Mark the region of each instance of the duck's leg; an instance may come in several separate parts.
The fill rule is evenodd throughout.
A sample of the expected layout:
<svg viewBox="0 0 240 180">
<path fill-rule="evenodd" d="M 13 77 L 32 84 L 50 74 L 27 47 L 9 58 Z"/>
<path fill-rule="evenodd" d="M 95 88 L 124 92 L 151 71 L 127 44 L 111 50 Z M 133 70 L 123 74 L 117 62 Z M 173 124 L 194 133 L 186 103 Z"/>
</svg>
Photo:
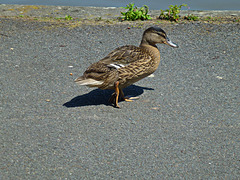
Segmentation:
<svg viewBox="0 0 240 180">
<path fill-rule="evenodd" d="M 110 103 L 114 104 L 115 107 L 120 108 L 118 104 L 119 95 L 120 91 L 118 85 L 119 87 L 119 82 L 117 81 L 114 83 L 115 91 L 112 95 L 109 100 Z"/>
<path fill-rule="evenodd" d="M 134 101 L 129 98 L 124 96 L 123 90 L 121 88 L 120 90 L 120 97 L 125 101 L 131 102 Z"/>
<path fill-rule="evenodd" d="M 119 81 L 118 81 L 116 82 L 115 83 L 115 90 L 116 96 L 115 103 L 115 107 L 120 108 L 118 104 L 119 94 L 119 86 L 118 88 L 119 84 Z"/>
<path fill-rule="evenodd" d="M 137 99 L 139 99 L 139 97 L 125 97 L 123 92 L 121 88 L 120 90 L 120 96 L 124 101 L 131 102 Z"/>
</svg>

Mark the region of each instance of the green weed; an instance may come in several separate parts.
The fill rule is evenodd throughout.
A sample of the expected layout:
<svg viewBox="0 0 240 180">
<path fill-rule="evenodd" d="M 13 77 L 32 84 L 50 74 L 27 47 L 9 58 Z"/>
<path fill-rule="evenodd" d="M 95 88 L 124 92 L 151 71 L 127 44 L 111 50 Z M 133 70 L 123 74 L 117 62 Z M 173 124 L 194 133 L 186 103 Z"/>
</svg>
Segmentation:
<svg viewBox="0 0 240 180">
<path fill-rule="evenodd" d="M 66 15 L 65 18 L 65 20 L 72 20 L 73 19 L 70 15 Z"/>
<path fill-rule="evenodd" d="M 161 14 L 160 14 L 159 18 L 162 19 L 173 21 L 178 21 L 179 19 L 179 14 L 182 7 L 184 6 L 186 7 L 187 5 L 185 4 L 181 4 L 183 5 L 169 5 L 169 9 L 163 10 L 161 10 Z"/>
<path fill-rule="evenodd" d="M 200 20 L 198 19 L 200 18 L 191 14 L 186 15 L 188 16 L 184 16 L 184 19 L 196 21 Z"/>
<path fill-rule="evenodd" d="M 192 21 L 190 20 L 196 21 L 200 20 L 198 19 L 200 18 L 192 14 L 187 13 L 189 14 L 186 16 L 184 16 L 184 19 L 188 20 Z M 190 9 L 189 5 L 188 7 L 187 7 L 189 11 Z"/>
<path fill-rule="evenodd" d="M 98 17 L 94 19 L 97 21 L 101 21 L 102 19 L 102 17 Z"/>
<path fill-rule="evenodd" d="M 206 17 L 202 20 L 208 21 L 212 19 L 212 17 L 208 16 Z"/>
<path fill-rule="evenodd" d="M 123 14 L 123 19 L 129 21 L 142 20 L 147 20 L 152 19 L 148 13 L 149 9 L 147 5 L 144 5 L 144 6 L 140 8 L 136 7 L 134 3 L 130 3 L 126 6 L 128 7 L 123 7 L 121 8 L 128 9 L 128 11 L 126 12 L 121 12 L 122 16 Z"/>
<path fill-rule="evenodd" d="M 62 19 L 69 20 L 73 20 L 73 19 L 70 15 L 66 15 L 63 19 L 63 17 L 57 17 L 54 19 L 59 20 L 64 20 Z"/>
</svg>

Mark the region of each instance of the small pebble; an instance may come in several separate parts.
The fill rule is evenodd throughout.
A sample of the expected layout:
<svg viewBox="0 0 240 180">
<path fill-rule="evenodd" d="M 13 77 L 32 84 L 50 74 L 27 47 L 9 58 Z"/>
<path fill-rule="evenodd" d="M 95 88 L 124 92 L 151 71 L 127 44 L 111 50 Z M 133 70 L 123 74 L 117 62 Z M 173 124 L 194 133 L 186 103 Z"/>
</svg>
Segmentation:
<svg viewBox="0 0 240 180">
<path fill-rule="evenodd" d="M 147 77 L 152 77 L 150 78 L 154 77 L 154 74 L 152 74 Z"/>
<path fill-rule="evenodd" d="M 216 76 L 217 79 L 222 79 L 224 78 L 220 76 Z"/>
</svg>

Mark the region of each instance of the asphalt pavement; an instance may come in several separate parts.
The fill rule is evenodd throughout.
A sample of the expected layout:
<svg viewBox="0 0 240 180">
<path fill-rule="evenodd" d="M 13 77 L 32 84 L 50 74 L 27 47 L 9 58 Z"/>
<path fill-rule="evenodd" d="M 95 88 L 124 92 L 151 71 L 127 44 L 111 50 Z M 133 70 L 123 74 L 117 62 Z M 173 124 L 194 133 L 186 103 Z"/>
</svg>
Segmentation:
<svg viewBox="0 0 240 180">
<path fill-rule="evenodd" d="M 240 28 L 239 23 L 214 24 L 201 22 L 187 23 L 163 23 L 159 22 L 158 26 L 165 30 L 172 41 L 179 45 L 178 49 L 163 45 L 158 45 L 161 53 L 161 62 L 159 67 L 152 77 L 148 77 L 123 90 L 126 95 L 139 96 L 139 100 L 132 102 L 120 102 L 120 109 L 114 108 L 107 103 L 112 91 L 87 88 L 73 83 L 74 79 L 81 75 L 90 64 L 97 61 L 119 46 L 130 44 L 139 45 L 143 32 L 146 28 L 157 24 L 151 22 L 137 26 L 122 23 L 97 25 L 89 24 L 70 27 L 64 25 L 58 26 L 51 22 L 6 18 L 1 17 L 0 22 L 0 72 L 0 92 L 1 154 L 0 173 L 1 179 L 152 179 L 240 179 L 240 152 L 239 89 Z"/>
</svg>

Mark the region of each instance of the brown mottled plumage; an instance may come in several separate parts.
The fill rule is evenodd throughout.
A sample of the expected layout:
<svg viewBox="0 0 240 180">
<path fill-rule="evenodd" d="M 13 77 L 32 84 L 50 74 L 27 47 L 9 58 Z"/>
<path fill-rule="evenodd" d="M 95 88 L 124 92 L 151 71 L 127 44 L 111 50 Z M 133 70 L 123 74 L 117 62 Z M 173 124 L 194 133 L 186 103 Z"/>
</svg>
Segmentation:
<svg viewBox="0 0 240 180">
<path fill-rule="evenodd" d="M 161 43 L 166 44 L 173 47 L 179 47 L 170 41 L 166 34 L 161 28 L 157 27 L 151 27 L 144 31 L 141 43 L 139 47 L 131 45 L 123 46 L 116 49 L 110 53 L 104 58 L 88 67 L 82 76 L 74 81 L 80 85 L 85 85 L 91 87 L 97 87 L 101 89 L 114 89 L 115 91 L 111 97 L 110 102 L 116 106 L 114 107 L 119 107 L 118 102 L 118 97 L 122 98 L 126 101 L 131 101 L 130 98 L 125 98 L 122 89 L 146 77 L 154 72 L 158 68 L 160 61 L 160 53 L 156 45 L 157 43 Z"/>
</svg>

